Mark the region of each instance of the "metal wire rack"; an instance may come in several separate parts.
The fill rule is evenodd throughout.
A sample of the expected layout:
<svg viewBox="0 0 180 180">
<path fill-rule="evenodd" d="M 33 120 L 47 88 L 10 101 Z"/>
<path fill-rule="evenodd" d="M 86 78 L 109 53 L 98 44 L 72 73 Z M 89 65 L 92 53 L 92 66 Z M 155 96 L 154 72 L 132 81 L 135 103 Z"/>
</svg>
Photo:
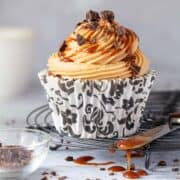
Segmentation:
<svg viewBox="0 0 180 180">
<path fill-rule="evenodd" d="M 52 143 L 50 147 L 51 150 L 70 149 L 96 149 L 109 150 L 115 142 L 115 139 L 90 139 L 86 140 L 72 137 L 65 136 L 57 132 L 53 124 L 51 117 L 51 111 L 48 105 L 44 105 L 35 109 L 31 112 L 27 116 L 26 120 L 28 128 L 33 128 L 42 130 L 50 134 L 53 138 Z M 144 114 L 141 120 L 142 124 L 139 131 L 143 131 L 157 126 L 162 124 L 166 122 L 167 116 L 170 112 L 180 112 L 180 91 L 159 91 L 157 92 L 152 92 L 149 97 Z M 152 152 L 159 151 L 176 151 L 180 150 L 180 130 L 177 130 L 163 137 L 158 139 L 147 146 L 141 149 L 145 154 L 145 167 L 149 169 L 150 161 L 150 156 Z"/>
</svg>

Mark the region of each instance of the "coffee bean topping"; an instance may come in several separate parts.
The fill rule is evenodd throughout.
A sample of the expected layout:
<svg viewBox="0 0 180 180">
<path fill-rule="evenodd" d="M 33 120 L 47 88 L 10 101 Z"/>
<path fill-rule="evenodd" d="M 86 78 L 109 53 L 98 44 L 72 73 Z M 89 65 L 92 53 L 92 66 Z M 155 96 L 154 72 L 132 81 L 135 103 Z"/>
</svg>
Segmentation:
<svg viewBox="0 0 180 180">
<path fill-rule="evenodd" d="M 63 52 L 66 48 L 67 46 L 65 40 L 59 49 L 60 52 Z"/>
<path fill-rule="evenodd" d="M 76 37 L 78 45 L 80 46 L 84 44 L 85 42 L 85 38 L 79 34 L 77 34 L 77 37 Z"/>
<path fill-rule="evenodd" d="M 105 10 L 101 12 L 101 18 L 105 20 L 108 20 L 109 22 L 113 22 L 114 18 L 114 13 L 112 11 L 108 10 Z"/>
<path fill-rule="evenodd" d="M 89 10 L 86 14 L 86 19 L 89 21 L 98 21 L 100 19 L 99 14 L 99 13 L 95 11 Z"/>
<path fill-rule="evenodd" d="M 76 27 L 80 26 L 82 23 L 83 22 L 78 22 L 76 25 Z"/>
<path fill-rule="evenodd" d="M 118 27 L 115 29 L 116 33 L 118 36 L 122 36 L 126 33 L 126 29 L 122 26 L 121 26 L 119 27 Z"/>
<path fill-rule="evenodd" d="M 89 24 L 89 28 L 93 30 L 96 30 L 98 26 L 99 25 L 97 21 L 93 21 Z"/>
</svg>

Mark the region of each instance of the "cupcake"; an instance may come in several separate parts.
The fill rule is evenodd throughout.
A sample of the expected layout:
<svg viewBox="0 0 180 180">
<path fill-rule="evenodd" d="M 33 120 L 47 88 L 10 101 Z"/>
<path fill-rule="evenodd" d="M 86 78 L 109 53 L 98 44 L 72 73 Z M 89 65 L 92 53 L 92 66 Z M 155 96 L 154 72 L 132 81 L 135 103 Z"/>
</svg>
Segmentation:
<svg viewBox="0 0 180 180">
<path fill-rule="evenodd" d="M 106 10 L 99 13 L 91 10 L 86 13 L 86 19 L 76 25 L 75 29 L 64 41 L 57 52 L 54 53 L 49 59 L 47 68 L 39 73 L 39 77 L 42 84 L 46 91 L 49 105 L 52 110 L 52 116 L 56 129 L 62 134 L 79 138 L 89 138 L 93 139 L 100 138 L 120 138 L 134 134 L 140 126 L 140 120 L 150 91 L 155 77 L 155 72 L 149 68 L 149 61 L 139 47 L 139 39 L 136 33 L 115 21 L 114 12 Z"/>
</svg>

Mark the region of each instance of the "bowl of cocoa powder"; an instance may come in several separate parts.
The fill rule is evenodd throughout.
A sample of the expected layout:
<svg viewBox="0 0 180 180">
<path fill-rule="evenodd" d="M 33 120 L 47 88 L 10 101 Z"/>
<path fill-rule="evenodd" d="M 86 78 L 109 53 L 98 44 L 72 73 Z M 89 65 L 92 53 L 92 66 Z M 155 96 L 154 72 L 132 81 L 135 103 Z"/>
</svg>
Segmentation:
<svg viewBox="0 0 180 180">
<path fill-rule="evenodd" d="M 25 178 L 36 170 L 37 170 L 40 165 L 46 157 L 49 149 L 49 145 L 50 137 L 48 134 L 38 130 L 26 129 L 14 129 L 9 128 L 11 129 L 0 129 L 0 180 L 7 179 L 14 179 L 12 180 L 18 179 Z"/>
</svg>

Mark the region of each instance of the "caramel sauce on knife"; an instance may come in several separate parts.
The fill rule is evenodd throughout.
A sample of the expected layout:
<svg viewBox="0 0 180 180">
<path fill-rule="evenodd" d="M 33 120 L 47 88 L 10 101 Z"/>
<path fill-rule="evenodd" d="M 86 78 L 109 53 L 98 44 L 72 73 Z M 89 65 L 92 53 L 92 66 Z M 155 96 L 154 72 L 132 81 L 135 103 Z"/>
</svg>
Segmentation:
<svg viewBox="0 0 180 180">
<path fill-rule="evenodd" d="M 138 146 L 139 147 L 144 145 L 145 144 L 145 140 L 136 138 L 131 139 L 133 138 L 129 139 L 123 139 L 118 141 L 117 143 L 117 147 L 122 150 L 134 149 L 134 147 Z"/>
</svg>

